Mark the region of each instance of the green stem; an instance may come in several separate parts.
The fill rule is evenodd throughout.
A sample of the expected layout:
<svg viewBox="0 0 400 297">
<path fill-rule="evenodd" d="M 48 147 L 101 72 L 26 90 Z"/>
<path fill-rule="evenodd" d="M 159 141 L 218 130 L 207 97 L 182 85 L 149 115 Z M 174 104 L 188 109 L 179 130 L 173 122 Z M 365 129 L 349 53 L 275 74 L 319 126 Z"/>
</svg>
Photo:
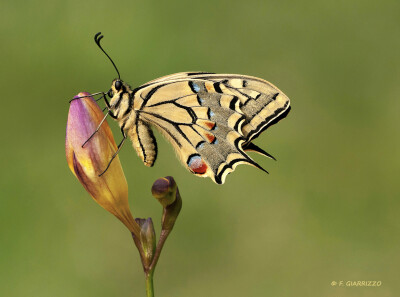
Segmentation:
<svg viewBox="0 0 400 297">
<path fill-rule="evenodd" d="M 164 244 L 171 230 L 162 230 L 160 236 L 160 238 L 157 244 L 156 251 L 154 257 L 150 266 L 149 269 L 150 270 L 154 272 L 154 270 L 159 258 Z"/>
<path fill-rule="evenodd" d="M 146 289 L 147 297 L 154 297 L 154 293 L 153 280 L 154 271 L 150 271 L 146 273 L 145 272 L 146 280 Z"/>
</svg>

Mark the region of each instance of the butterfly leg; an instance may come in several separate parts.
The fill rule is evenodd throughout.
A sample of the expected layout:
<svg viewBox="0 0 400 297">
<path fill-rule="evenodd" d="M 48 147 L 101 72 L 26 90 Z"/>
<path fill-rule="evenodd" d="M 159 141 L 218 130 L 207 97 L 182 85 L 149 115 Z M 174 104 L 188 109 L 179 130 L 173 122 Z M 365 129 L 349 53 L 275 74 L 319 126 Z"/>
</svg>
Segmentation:
<svg viewBox="0 0 400 297">
<path fill-rule="evenodd" d="M 103 92 L 98 92 L 96 93 L 95 93 L 83 96 L 78 96 L 70 100 L 69 103 L 70 103 L 75 100 L 78 99 L 89 97 L 91 97 L 102 94 L 103 96 L 98 99 L 94 100 L 96 101 L 100 100 L 104 95 L 105 98 L 105 93 Z"/>
<path fill-rule="evenodd" d="M 108 108 L 108 113 L 113 119 L 117 119 L 117 118 L 113 113 L 111 110 L 111 106 L 109 102 L 106 97 L 106 95 L 103 91 L 103 94 L 102 99 L 103 97 L 106 105 L 107 110 Z M 100 97 L 99 100 L 101 99 Z"/>
<path fill-rule="evenodd" d="M 106 105 L 107 106 L 103 109 L 103 113 L 107 108 L 108 112 L 112 118 L 116 119 L 117 117 L 113 114 L 111 110 L 111 106 L 108 100 L 107 99 L 106 93 L 102 92 L 99 92 L 91 95 L 95 95 L 102 94 L 102 96 L 94 101 L 100 101 L 98 100 L 104 99 L 104 101 Z M 80 98 L 82 98 L 81 96 Z"/>
<path fill-rule="evenodd" d="M 104 112 L 107 108 L 109 114 L 111 112 L 110 109 L 110 104 L 106 97 L 106 94 L 103 92 L 98 92 L 102 94 L 102 96 L 97 99 L 95 99 L 96 102 L 102 99 L 104 99 L 106 106 L 102 111 Z"/>
<path fill-rule="evenodd" d="M 107 113 L 102 120 L 96 129 L 86 141 L 82 144 L 82 149 L 86 143 L 90 141 L 90 140 L 99 130 L 101 126 L 106 119 L 109 114 L 110 113 Z"/>
<path fill-rule="evenodd" d="M 111 105 L 109 103 L 104 92 L 98 92 L 96 93 L 95 93 L 88 95 L 76 97 L 70 100 L 69 103 L 70 103 L 74 100 L 83 98 L 88 97 L 92 97 L 98 95 L 103 95 L 97 99 L 94 99 L 96 102 L 104 98 L 107 107 L 105 108 L 109 110 L 110 110 Z M 104 112 L 104 109 L 103 110 Z"/>
<path fill-rule="evenodd" d="M 122 131 L 123 138 L 119 145 L 118 144 L 117 150 L 113 155 L 106 168 L 99 176 L 99 177 L 103 175 L 108 169 L 110 166 L 112 162 L 118 154 L 125 141 L 127 137 L 127 136 L 122 128 L 121 129 L 121 133 Z"/>
<path fill-rule="evenodd" d="M 102 120 L 96 129 L 88 139 L 83 143 L 82 147 L 98 132 L 101 126 L 109 114 L 113 119 L 117 118 L 112 112 L 110 109 L 110 104 L 108 101 L 104 92 L 100 92 L 95 94 L 102 94 L 102 97 L 101 97 L 95 101 L 97 101 L 103 98 L 106 104 L 106 109 L 108 109 L 108 112 Z"/>
<path fill-rule="evenodd" d="M 99 101 L 102 97 L 103 98 L 108 109 L 112 108 L 111 107 L 111 106 L 108 100 L 107 99 L 106 94 L 103 92 L 102 91 L 103 96 L 98 99 Z"/>
</svg>

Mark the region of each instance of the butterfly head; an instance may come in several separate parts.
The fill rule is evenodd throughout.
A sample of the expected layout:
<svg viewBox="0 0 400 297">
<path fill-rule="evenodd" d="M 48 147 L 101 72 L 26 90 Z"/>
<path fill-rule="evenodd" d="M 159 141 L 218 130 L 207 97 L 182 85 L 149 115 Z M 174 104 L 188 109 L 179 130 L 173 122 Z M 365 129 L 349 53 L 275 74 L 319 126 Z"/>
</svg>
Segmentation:
<svg viewBox="0 0 400 297">
<path fill-rule="evenodd" d="M 115 106 L 116 102 L 123 94 L 127 92 L 127 87 L 129 88 L 122 80 L 118 79 L 114 79 L 112 83 L 111 87 L 107 93 L 107 94 L 110 99 L 110 104 L 111 106 Z"/>
<path fill-rule="evenodd" d="M 107 94 L 110 99 L 109 103 L 110 105 L 110 109 L 117 117 L 118 118 L 123 115 L 124 115 L 126 110 L 131 107 L 130 106 L 130 100 L 131 88 L 124 82 L 120 79 L 119 78 L 113 80 L 111 87 Z"/>
<path fill-rule="evenodd" d="M 124 84 L 122 80 L 118 79 L 114 79 L 111 86 L 110 90 L 107 93 L 108 96 L 111 100 L 110 104 L 113 105 L 112 100 L 113 102 L 114 97 L 119 97 L 119 92 L 120 93 L 124 91 L 123 90 Z M 118 96 L 116 96 L 117 94 Z"/>
</svg>

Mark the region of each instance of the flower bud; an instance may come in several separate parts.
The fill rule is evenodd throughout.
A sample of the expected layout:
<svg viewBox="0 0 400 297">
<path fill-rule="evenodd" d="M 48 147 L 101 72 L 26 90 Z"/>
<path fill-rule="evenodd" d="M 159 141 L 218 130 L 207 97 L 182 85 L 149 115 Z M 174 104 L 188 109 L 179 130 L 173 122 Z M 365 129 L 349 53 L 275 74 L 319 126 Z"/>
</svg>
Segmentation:
<svg viewBox="0 0 400 297">
<path fill-rule="evenodd" d="M 152 189 L 152 195 L 161 203 L 164 208 L 171 204 L 175 201 L 176 197 L 176 192 L 177 186 L 173 178 L 169 176 L 166 177 L 157 179 L 153 184 Z"/>
<path fill-rule="evenodd" d="M 157 179 L 154 183 L 152 189 L 152 193 L 155 198 L 161 203 L 163 207 L 162 226 L 162 230 L 172 230 L 173 227 L 182 207 L 182 200 L 179 193 L 179 190 L 173 178 L 173 177 L 168 176 L 166 177 Z"/>
<path fill-rule="evenodd" d="M 140 228 L 140 242 L 142 247 L 144 258 L 144 266 L 147 267 L 150 265 L 153 259 L 156 249 L 156 236 L 154 226 L 151 218 L 144 219 L 136 218 L 135 221 L 136 221 Z"/>
<path fill-rule="evenodd" d="M 113 155 L 118 149 L 106 120 L 101 126 L 98 132 L 82 147 L 99 125 L 104 116 L 100 108 L 89 93 L 83 92 L 75 96 L 70 105 L 66 133 L 66 143 L 65 145 L 67 161 L 70 169 L 94 200 L 105 209 L 114 215 L 132 232 L 139 234 L 139 228 L 134 221 L 129 208 L 128 199 L 128 186 L 118 156 L 115 157 L 107 171 L 103 175 L 99 176 L 107 167 Z M 83 96 L 89 96 L 81 98 Z"/>
<path fill-rule="evenodd" d="M 162 230 L 166 230 L 170 231 L 173 227 L 182 207 L 182 201 L 181 197 L 179 193 L 179 189 L 177 189 L 176 192 L 176 198 L 174 202 L 166 207 L 163 212 L 162 221 Z"/>
</svg>

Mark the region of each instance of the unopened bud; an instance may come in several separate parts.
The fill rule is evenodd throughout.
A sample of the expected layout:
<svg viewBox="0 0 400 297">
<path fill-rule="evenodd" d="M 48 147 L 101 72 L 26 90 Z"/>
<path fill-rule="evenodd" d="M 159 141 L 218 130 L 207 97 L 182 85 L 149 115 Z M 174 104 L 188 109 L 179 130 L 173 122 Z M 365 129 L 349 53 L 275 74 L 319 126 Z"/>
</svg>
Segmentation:
<svg viewBox="0 0 400 297">
<path fill-rule="evenodd" d="M 168 176 L 164 178 L 160 178 L 155 181 L 152 187 L 152 195 L 160 202 L 164 209 L 175 201 L 176 197 L 177 186 L 173 178 L 169 176 Z"/>
<path fill-rule="evenodd" d="M 182 201 L 181 197 L 179 193 L 179 189 L 177 187 L 175 194 L 175 201 L 171 204 L 164 208 L 162 219 L 162 230 L 166 230 L 170 231 L 173 227 L 182 207 Z"/>
<path fill-rule="evenodd" d="M 114 215 L 132 232 L 139 234 L 138 226 L 135 223 L 129 208 L 128 197 L 128 185 L 118 157 L 117 155 L 114 160 L 110 165 L 109 163 L 115 153 L 118 149 L 114 139 L 110 128 L 106 122 L 101 123 L 104 116 L 102 111 L 90 94 L 85 92 L 80 92 L 71 102 L 68 115 L 65 146 L 66 152 L 66 156 L 69 167 L 72 172 L 96 202 L 105 209 Z M 106 172 L 100 176 L 105 168 L 109 168 Z M 103 125 L 97 128 L 100 123 Z M 93 134 L 94 130 L 98 133 Z"/>
<path fill-rule="evenodd" d="M 146 267 L 150 265 L 153 259 L 155 253 L 156 247 L 156 236 L 152 220 L 151 218 L 144 219 L 136 218 L 135 220 L 138 224 L 140 227 L 140 243 L 141 243 L 144 256 L 144 259 L 145 263 L 143 263 Z"/>
</svg>

